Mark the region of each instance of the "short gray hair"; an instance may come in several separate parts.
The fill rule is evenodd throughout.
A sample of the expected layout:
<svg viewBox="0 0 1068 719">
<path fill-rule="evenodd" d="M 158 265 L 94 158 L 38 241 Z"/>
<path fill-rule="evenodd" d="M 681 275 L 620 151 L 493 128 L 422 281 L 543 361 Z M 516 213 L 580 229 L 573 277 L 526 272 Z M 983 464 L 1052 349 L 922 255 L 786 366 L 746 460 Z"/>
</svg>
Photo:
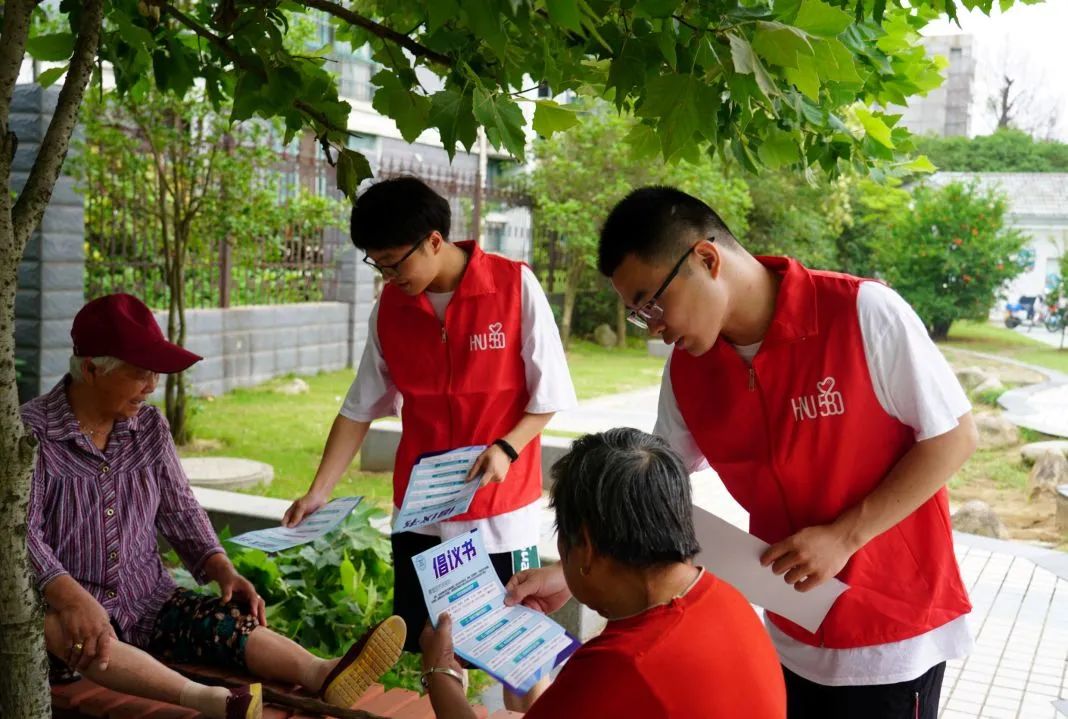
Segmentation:
<svg viewBox="0 0 1068 719">
<path fill-rule="evenodd" d="M 83 381 L 82 366 L 83 361 L 88 359 L 100 370 L 102 374 L 107 374 L 124 364 L 123 360 L 109 356 L 88 357 L 82 356 L 72 355 L 69 364 L 69 371 L 73 381 L 78 382 Z"/>
<path fill-rule="evenodd" d="M 690 479 L 681 459 L 661 438 L 630 428 L 614 428 L 601 433 L 585 435 L 574 442 L 569 452 L 554 464 L 551 470 L 553 481 L 550 504 L 554 508 L 561 548 L 565 551 L 582 543 L 585 528 L 594 550 L 627 566 L 643 568 L 691 560 L 700 550 L 693 524 Z"/>
</svg>

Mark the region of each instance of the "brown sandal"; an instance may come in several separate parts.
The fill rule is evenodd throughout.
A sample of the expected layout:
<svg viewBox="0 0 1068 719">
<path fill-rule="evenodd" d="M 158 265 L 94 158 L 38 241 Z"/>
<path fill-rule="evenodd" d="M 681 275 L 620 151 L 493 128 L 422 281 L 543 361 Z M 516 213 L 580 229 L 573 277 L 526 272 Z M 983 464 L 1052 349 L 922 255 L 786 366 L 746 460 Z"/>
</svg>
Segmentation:
<svg viewBox="0 0 1068 719">
<path fill-rule="evenodd" d="M 226 719 L 261 719 L 263 709 L 262 686 L 259 682 L 232 689 L 226 703 L 225 715 Z"/>
<path fill-rule="evenodd" d="M 401 617 L 394 615 L 368 630 L 345 654 L 323 682 L 319 695 L 326 702 L 336 707 L 349 708 L 355 704 L 370 685 L 395 665 L 401 655 L 406 635 L 406 625 Z"/>
</svg>

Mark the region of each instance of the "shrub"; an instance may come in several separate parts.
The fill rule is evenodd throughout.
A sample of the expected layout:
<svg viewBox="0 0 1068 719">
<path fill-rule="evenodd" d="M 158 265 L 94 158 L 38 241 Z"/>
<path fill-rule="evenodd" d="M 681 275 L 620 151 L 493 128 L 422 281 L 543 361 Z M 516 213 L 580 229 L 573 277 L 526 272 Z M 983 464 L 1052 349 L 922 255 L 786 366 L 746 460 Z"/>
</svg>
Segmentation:
<svg viewBox="0 0 1068 719">
<path fill-rule="evenodd" d="M 945 339 L 952 323 L 959 319 L 983 319 L 993 305 L 1003 284 L 1021 271 L 1019 255 L 1026 238 L 1016 230 L 1005 227 L 1006 199 L 996 192 L 958 183 L 951 183 L 941 188 L 922 185 L 913 190 L 911 205 L 888 217 L 880 241 L 873 245 L 878 267 L 882 275 L 916 310 L 934 339 Z"/>
<path fill-rule="evenodd" d="M 368 504 L 360 504 L 343 525 L 326 537 L 305 545 L 271 555 L 230 542 L 228 529 L 221 533 L 224 548 L 239 572 L 253 583 L 266 602 L 268 623 L 273 630 L 292 639 L 312 653 L 322 657 L 339 656 L 370 626 L 388 617 L 392 611 L 393 589 L 393 571 L 389 538 L 369 523 L 372 518 L 386 515 Z M 383 685 L 419 690 L 420 663 L 417 655 L 405 654 L 397 666 L 382 679 Z M 196 582 L 183 567 L 172 571 L 180 586 L 196 588 Z M 177 556 L 173 552 L 168 555 L 169 563 L 178 564 Z M 409 631 L 421 631 L 421 627 L 408 627 Z"/>
</svg>

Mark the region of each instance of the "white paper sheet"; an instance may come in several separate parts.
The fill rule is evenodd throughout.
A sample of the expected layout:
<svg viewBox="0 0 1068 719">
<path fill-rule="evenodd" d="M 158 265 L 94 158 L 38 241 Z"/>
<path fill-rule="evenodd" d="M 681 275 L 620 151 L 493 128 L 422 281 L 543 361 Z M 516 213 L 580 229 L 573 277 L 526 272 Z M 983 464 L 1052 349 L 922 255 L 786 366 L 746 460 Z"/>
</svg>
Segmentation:
<svg viewBox="0 0 1068 719">
<path fill-rule="evenodd" d="M 399 533 L 457 516 L 467 511 L 480 484 L 477 478 L 469 482 L 464 481 L 471 467 L 484 450 L 486 446 L 471 446 L 448 451 L 420 456 L 411 471 L 409 483 L 400 509 L 393 523 L 393 533 Z"/>
<path fill-rule="evenodd" d="M 430 617 L 435 625 L 441 612 L 448 612 L 453 619 L 453 639 L 456 654 L 475 666 L 484 669 L 513 692 L 525 695 L 539 679 L 549 676 L 551 671 L 578 648 L 579 642 L 548 616 L 522 606 L 505 607 L 504 602 L 505 592 L 477 530 L 472 531 L 412 557 Z"/>
<path fill-rule="evenodd" d="M 233 543 L 268 552 L 276 552 L 313 541 L 336 529 L 362 500 L 362 495 L 335 499 L 304 519 L 300 524 L 293 528 L 281 527 L 252 531 L 230 538 Z"/>
<path fill-rule="evenodd" d="M 774 574 L 770 567 L 761 566 L 759 558 L 769 545 L 711 513 L 694 506 L 695 531 L 702 550 L 694 561 L 734 586 L 752 603 L 789 619 L 811 632 L 815 632 L 838 597 L 848 589 L 847 585 L 834 578 L 810 591 L 800 592 L 785 582 L 782 576 Z"/>
</svg>

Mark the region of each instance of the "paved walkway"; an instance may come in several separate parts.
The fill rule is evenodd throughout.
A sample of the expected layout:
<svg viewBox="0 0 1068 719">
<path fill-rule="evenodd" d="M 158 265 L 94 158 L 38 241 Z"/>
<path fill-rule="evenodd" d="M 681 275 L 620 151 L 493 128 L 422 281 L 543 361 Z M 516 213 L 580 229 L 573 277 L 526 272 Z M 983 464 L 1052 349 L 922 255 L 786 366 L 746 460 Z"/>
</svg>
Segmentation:
<svg viewBox="0 0 1068 719">
<path fill-rule="evenodd" d="M 969 658 L 949 663 L 943 688 L 940 716 L 944 719 L 1052 719 L 1058 715 L 1052 701 L 1068 697 L 1068 554 L 1021 543 L 1003 541 L 955 533 L 955 549 L 974 607 L 970 620 L 977 642 Z M 584 402 L 576 410 L 555 416 L 549 427 L 558 431 L 591 432 L 617 426 L 634 426 L 650 431 L 655 421 L 658 388 L 654 387 Z M 727 492 L 712 469 L 693 475 L 694 503 L 747 530 L 748 515 Z M 1068 395 L 1047 394 L 1042 389 L 1023 398 L 1019 407 L 1040 409 L 1045 401 L 1060 402 L 1061 419 L 1068 422 Z M 1055 385 L 1046 390 L 1068 391 L 1068 382 L 1059 376 Z"/>
<path fill-rule="evenodd" d="M 1051 346 L 1060 348 L 1062 345 L 1062 333 L 1059 331 L 1054 333 L 1049 331 L 1043 326 L 1030 328 L 1022 326 L 1019 326 L 1014 329 L 1017 333 Z M 1063 337 L 1064 348 L 1068 348 L 1068 337 Z"/>
</svg>

